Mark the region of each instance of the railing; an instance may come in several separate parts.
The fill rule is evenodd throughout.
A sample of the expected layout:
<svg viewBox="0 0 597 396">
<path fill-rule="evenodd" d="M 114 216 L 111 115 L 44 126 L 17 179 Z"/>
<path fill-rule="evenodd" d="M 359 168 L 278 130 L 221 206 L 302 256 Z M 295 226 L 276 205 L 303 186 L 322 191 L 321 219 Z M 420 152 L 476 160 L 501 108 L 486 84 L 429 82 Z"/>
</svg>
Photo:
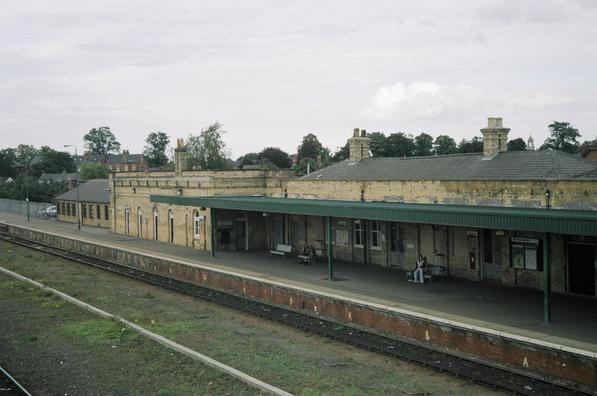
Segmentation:
<svg viewBox="0 0 597 396">
<path fill-rule="evenodd" d="M 0 198 L 0 212 L 11 213 L 24 216 L 27 216 L 27 207 L 29 206 L 29 214 L 31 217 L 42 218 L 51 218 L 43 211 L 47 208 L 54 205 L 51 203 L 33 202 L 29 202 L 28 206 L 26 200 L 16 200 L 6 199 Z"/>
</svg>

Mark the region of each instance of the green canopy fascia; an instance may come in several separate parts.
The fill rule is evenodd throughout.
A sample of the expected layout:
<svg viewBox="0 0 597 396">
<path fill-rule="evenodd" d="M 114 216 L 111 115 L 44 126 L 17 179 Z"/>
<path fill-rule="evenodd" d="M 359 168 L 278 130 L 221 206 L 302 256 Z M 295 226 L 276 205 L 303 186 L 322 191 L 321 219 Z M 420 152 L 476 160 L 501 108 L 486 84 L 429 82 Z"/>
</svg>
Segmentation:
<svg viewBox="0 0 597 396">
<path fill-rule="evenodd" d="M 390 221 L 425 224 L 446 225 L 477 228 L 498 229 L 541 232 L 575 235 L 597 236 L 597 211 L 560 209 L 527 208 L 488 206 L 436 204 L 424 204 L 370 201 L 351 201 L 310 199 L 276 198 L 256 196 L 221 196 L 189 197 L 150 195 L 150 202 L 187 206 L 289 214 Z"/>
</svg>

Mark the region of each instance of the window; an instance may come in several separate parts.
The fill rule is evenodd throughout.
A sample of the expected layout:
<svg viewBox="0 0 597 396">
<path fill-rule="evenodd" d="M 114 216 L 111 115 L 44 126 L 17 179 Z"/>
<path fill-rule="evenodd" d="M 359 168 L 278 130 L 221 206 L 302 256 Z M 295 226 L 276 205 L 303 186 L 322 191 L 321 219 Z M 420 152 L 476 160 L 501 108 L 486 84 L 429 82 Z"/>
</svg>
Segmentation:
<svg viewBox="0 0 597 396">
<path fill-rule="evenodd" d="M 90 219 L 93 219 L 94 217 L 93 209 L 93 205 L 88 205 L 88 215 Z"/>
<path fill-rule="evenodd" d="M 154 236 L 154 240 L 158 240 L 158 228 L 159 224 L 158 222 L 159 218 L 158 217 L 158 213 L 157 208 L 154 208 L 153 211 L 153 225 L 154 229 L 153 230 Z"/>
<path fill-rule="evenodd" d="M 82 204 L 82 217 L 85 218 L 87 217 L 87 206 L 84 204 Z"/>
<path fill-rule="evenodd" d="M 125 235 L 129 235 L 130 233 L 130 210 L 129 208 L 125 208 L 124 219 L 124 231 Z"/>
<path fill-rule="evenodd" d="M 193 213 L 193 229 L 194 239 L 200 239 L 201 229 L 201 224 L 202 218 L 203 217 L 199 216 L 197 209 Z"/>
<path fill-rule="evenodd" d="M 101 207 L 100 205 L 96 205 L 96 217 L 99 221 L 101 218 Z"/>
<path fill-rule="evenodd" d="M 70 216 L 71 214 L 71 205 L 69 204 L 65 204 L 66 206 L 66 211 L 65 211 L 67 216 Z"/>
<path fill-rule="evenodd" d="M 376 220 L 372 220 L 371 223 L 371 247 L 373 248 L 377 248 L 381 247 L 381 235 L 380 222 Z"/>
<path fill-rule="evenodd" d="M 106 205 L 104 207 L 104 218 L 105 220 L 109 220 L 109 207 L 110 206 Z"/>
<path fill-rule="evenodd" d="M 71 214 L 72 216 L 76 216 L 77 215 L 77 211 L 76 206 L 74 203 L 71 203 Z"/>
<path fill-rule="evenodd" d="M 357 219 L 354 223 L 354 245 L 357 246 L 363 246 L 364 244 L 364 225 L 362 221 Z"/>
<path fill-rule="evenodd" d="M 510 244 L 511 248 L 511 266 L 514 268 L 542 271 L 543 267 L 542 240 L 527 238 L 511 238 Z"/>
<path fill-rule="evenodd" d="M 174 243 L 174 216 L 172 210 L 170 210 L 169 213 L 168 219 L 169 237 L 169 241 L 170 243 Z"/>
</svg>

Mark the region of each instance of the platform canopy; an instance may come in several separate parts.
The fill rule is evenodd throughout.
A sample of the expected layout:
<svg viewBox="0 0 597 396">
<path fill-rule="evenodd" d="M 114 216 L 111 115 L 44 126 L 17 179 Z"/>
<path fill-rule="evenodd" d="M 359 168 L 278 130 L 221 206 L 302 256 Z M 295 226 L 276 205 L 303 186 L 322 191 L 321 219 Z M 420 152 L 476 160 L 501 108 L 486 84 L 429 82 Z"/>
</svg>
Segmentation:
<svg viewBox="0 0 597 396">
<path fill-rule="evenodd" d="M 223 196 L 189 197 L 150 195 L 151 202 L 188 206 L 261 212 L 266 213 L 277 213 L 374 220 L 480 228 L 543 232 L 574 235 L 597 236 L 597 211 L 579 210 L 466 205 L 432 204 L 422 204 L 376 201 L 352 201 L 311 199 L 277 198 L 257 196 Z"/>
</svg>

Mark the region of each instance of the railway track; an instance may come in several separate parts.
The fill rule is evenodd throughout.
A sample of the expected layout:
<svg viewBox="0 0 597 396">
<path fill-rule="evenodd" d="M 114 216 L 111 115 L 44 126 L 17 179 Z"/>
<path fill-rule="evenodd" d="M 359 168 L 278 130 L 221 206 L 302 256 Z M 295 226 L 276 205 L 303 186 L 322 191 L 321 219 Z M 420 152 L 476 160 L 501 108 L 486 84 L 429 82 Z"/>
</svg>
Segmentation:
<svg viewBox="0 0 597 396">
<path fill-rule="evenodd" d="M 31 394 L 15 379 L 3 368 L 0 365 L 0 396 L 31 396 Z"/>
<path fill-rule="evenodd" d="M 154 274 L 134 268 L 116 264 L 98 259 L 77 254 L 6 235 L 0 235 L 0 239 L 12 243 L 78 262 L 193 296 L 270 320 L 282 323 L 341 342 L 403 360 L 469 380 L 475 383 L 521 395 L 572 395 L 595 394 L 588 390 L 575 388 L 519 373 L 427 348 L 405 341 L 387 337 L 268 304 Z"/>
</svg>

